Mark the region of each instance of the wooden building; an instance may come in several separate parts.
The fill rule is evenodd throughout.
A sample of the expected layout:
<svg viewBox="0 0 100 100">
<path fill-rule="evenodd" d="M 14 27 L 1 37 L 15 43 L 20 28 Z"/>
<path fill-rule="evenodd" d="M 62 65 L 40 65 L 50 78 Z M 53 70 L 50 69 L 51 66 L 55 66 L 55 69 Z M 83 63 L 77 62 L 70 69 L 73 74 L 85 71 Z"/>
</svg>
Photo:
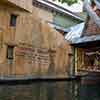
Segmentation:
<svg viewBox="0 0 100 100">
<path fill-rule="evenodd" d="M 90 17 L 89 15 L 87 18 L 87 19 L 84 29 L 80 38 L 77 38 L 72 41 L 72 46 L 74 46 L 75 47 L 74 52 L 75 55 L 74 56 L 75 60 L 74 61 L 75 69 L 76 73 L 81 71 L 94 72 L 100 72 L 100 27 L 99 27 L 94 23 Z M 96 9 L 95 12 L 96 12 L 99 17 L 100 15 L 100 10 L 98 9 Z"/>
</svg>

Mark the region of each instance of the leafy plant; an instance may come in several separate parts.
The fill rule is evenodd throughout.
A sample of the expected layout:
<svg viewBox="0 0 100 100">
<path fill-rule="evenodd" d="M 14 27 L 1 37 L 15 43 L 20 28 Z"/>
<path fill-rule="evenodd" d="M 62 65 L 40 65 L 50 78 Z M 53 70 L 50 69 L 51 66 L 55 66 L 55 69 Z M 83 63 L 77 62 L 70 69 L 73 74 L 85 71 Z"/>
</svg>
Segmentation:
<svg viewBox="0 0 100 100">
<path fill-rule="evenodd" d="M 71 5 L 78 2 L 78 0 L 58 0 L 59 2 L 64 3 L 68 3 L 66 4 Z M 55 1 L 56 1 L 56 0 L 52 0 Z"/>
</svg>

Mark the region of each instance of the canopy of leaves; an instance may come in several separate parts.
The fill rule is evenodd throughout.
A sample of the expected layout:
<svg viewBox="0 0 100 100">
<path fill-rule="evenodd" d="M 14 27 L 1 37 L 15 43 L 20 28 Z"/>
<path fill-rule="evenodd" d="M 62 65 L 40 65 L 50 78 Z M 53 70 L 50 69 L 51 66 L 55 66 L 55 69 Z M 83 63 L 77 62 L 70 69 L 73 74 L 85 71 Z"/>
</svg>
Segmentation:
<svg viewBox="0 0 100 100">
<path fill-rule="evenodd" d="M 67 3 L 69 5 L 73 5 L 71 4 L 77 3 L 78 0 L 58 0 L 59 2 L 63 3 Z M 52 0 L 55 1 L 56 1 L 56 0 Z"/>
<path fill-rule="evenodd" d="M 62 3 L 68 3 L 66 4 L 71 5 L 78 2 L 78 0 L 56 0 Z M 93 2 L 94 1 L 96 0 L 89 0 Z M 100 2 L 100 0 L 98 0 L 96 1 Z M 57 1 L 55 0 L 54 0 L 52 1 Z M 85 0 L 81 0 L 83 1 Z"/>
</svg>

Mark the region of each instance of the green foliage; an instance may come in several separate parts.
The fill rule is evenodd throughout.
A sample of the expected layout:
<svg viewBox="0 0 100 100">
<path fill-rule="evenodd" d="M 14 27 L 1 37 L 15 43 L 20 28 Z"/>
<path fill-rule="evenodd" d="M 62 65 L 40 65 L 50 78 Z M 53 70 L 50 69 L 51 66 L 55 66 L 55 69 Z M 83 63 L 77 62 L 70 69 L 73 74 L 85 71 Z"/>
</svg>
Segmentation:
<svg viewBox="0 0 100 100">
<path fill-rule="evenodd" d="M 62 3 L 68 3 L 66 4 L 71 5 L 78 2 L 78 0 L 52 0 L 54 1 L 58 1 Z M 90 0 L 92 2 L 96 0 L 91 0 Z M 100 0 L 98 0 L 96 1 L 100 2 Z M 82 0 L 82 1 L 83 1 L 84 0 Z"/>
<path fill-rule="evenodd" d="M 78 0 L 57 0 L 62 3 L 67 3 L 69 5 L 73 5 L 71 4 L 77 3 Z M 54 1 L 56 0 L 52 0 Z"/>
</svg>

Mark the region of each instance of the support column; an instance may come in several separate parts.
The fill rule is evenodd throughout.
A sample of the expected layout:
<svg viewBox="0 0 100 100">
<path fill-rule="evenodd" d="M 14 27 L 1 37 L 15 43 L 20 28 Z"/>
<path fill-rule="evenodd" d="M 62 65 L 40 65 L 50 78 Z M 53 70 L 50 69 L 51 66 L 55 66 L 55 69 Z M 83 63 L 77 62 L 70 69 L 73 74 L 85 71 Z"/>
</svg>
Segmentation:
<svg viewBox="0 0 100 100">
<path fill-rule="evenodd" d="M 72 53 L 69 54 L 70 67 L 69 65 L 70 69 L 69 67 L 69 78 L 71 76 L 75 76 L 75 55 L 74 57 L 75 53 L 75 49 L 76 48 L 72 47 Z"/>
</svg>

